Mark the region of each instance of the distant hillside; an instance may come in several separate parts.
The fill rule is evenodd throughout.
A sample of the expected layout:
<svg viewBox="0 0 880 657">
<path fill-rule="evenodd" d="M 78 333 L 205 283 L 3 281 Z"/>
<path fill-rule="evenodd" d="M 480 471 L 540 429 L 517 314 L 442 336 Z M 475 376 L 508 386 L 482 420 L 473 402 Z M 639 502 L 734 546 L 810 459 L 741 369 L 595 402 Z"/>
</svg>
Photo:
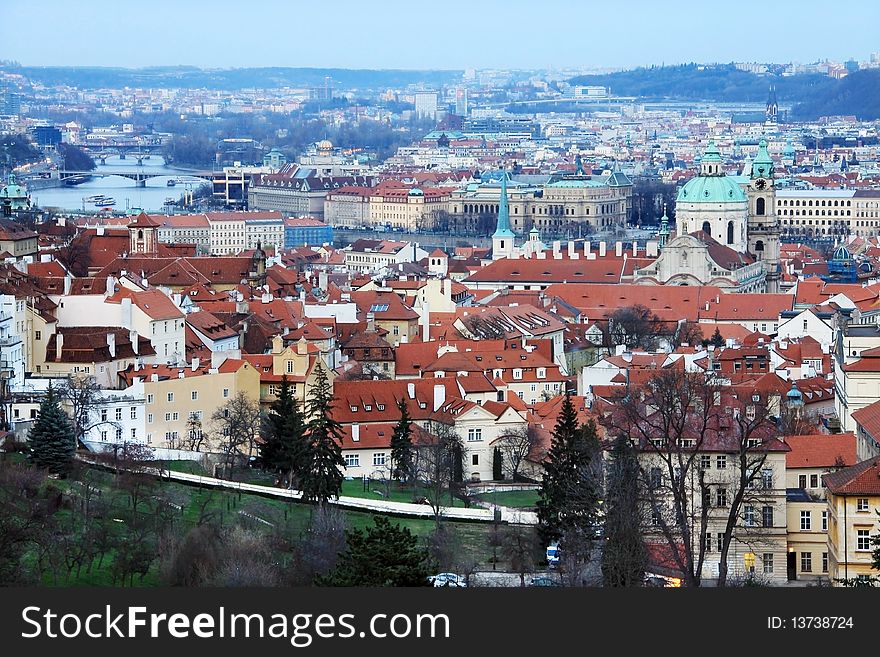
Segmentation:
<svg viewBox="0 0 880 657">
<path fill-rule="evenodd" d="M 416 83 L 437 85 L 460 78 L 462 71 L 434 71 L 298 68 L 283 67 L 224 69 L 218 70 L 184 66 L 176 67 L 155 67 L 136 69 L 105 67 L 33 67 L 8 65 L 1 68 L 47 85 L 67 85 L 83 88 L 120 88 L 125 86 L 160 88 L 205 88 L 229 90 L 246 88 L 319 87 L 325 85 L 325 77 L 331 77 L 333 87 L 354 88 L 375 88 L 400 87 Z"/>
<path fill-rule="evenodd" d="M 880 119 L 880 69 L 858 71 L 849 75 L 833 85 L 817 90 L 795 108 L 799 116 L 811 117 L 855 114 L 860 120 L 873 120 Z"/>
<path fill-rule="evenodd" d="M 571 84 L 607 86 L 617 95 L 646 98 L 669 98 L 723 102 L 763 102 L 767 100 L 770 86 L 776 85 L 778 102 L 793 104 L 792 118 L 808 120 L 824 115 L 855 115 L 864 121 L 880 118 L 880 71 L 872 70 L 854 73 L 839 81 L 820 74 L 782 76 L 777 73 L 760 75 L 738 70 L 732 65 L 702 66 L 695 64 L 676 66 L 642 68 L 602 75 L 578 76 L 570 80 Z"/>
</svg>

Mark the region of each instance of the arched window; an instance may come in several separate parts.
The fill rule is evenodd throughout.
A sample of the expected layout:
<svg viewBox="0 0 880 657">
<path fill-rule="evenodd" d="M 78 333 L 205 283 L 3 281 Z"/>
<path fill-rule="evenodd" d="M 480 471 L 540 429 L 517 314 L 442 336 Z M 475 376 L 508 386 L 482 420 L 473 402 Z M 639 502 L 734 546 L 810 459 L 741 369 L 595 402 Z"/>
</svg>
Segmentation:
<svg viewBox="0 0 880 657">
<path fill-rule="evenodd" d="M 137 238 L 140 240 L 142 240 L 144 236 L 143 230 L 141 229 L 138 230 Z"/>
<path fill-rule="evenodd" d="M 733 244 L 734 240 L 734 221 L 729 221 L 727 225 L 727 245 Z"/>
<path fill-rule="evenodd" d="M 756 215 L 765 215 L 765 200 L 763 197 L 759 197 L 756 201 Z"/>
<path fill-rule="evenodd" d="M 758 240 L 755 244 L 755 248 L 756 256 L 759 260 L 763 259 L 764 245 L 763 240 Z"/>
<path fill-rule="evenodd" d="M 710 222 L 706 221 L 704 221 L 702 227 L 702 231 L 707 235 L 705 236 L 711 237 L 711 229 Z"/>
</svg>

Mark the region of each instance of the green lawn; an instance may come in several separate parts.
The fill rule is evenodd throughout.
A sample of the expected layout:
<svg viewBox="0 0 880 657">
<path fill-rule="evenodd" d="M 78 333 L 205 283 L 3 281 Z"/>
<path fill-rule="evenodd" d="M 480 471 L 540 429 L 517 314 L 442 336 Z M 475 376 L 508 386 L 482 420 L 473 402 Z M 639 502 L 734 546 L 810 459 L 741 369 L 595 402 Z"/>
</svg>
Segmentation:
<svg viewBox="0 0 880 657">
<path fill-rule="evenodd" d="M 485 493 L 476 497 L 481 501 L 502 506 L 517 508 L 531 508 L 536 506 L 538 499 L 538 490 L 522 490 L 520 491 L 507 491 L 495 493 Z"/>
<path fill-rule="evenodd" d="M 425 496 L 424 488 L 403 487 L 394 482 L 389 484 L 381 481 L 369 482 L 365 490 L 363 479 L 344 480 L 341 495 L 346 496 L 378 500 L 388 500 L 396 502 L 413 503 L 415 499 L 421 498 Z M 457 498 L 452 498 L 452 506 L 461 508 L 465 507 L 465 503 Z M 450 502 L 449 496 L 444 496 L 443 504 L 448 507 Z"/>
</svg>

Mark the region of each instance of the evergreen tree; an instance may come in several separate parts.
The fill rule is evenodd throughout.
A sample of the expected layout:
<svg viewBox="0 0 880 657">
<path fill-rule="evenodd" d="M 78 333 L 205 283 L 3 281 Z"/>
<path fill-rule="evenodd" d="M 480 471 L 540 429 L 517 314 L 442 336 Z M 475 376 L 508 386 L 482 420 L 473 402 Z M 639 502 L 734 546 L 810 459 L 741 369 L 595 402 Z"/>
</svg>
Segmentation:
<svg viewBox="0 0 880 657">
<path fill-rule="evenodd" d="M 412 435 L 412 421 L 408 411 L 407 403 L 405 398 L 401 398 L 397 405 L 400 412 L 400 418 L 395 428 L 390 441 L 392 470 L 392 477 L 406 484 L 412 480 L 414 473 Z"/>
<path fill-rule="evenodd" d="M 60 406 L 55 392 L 50 384 L 47 390 L 47 394 L 41 405 L 37 418 L 29 433 L 30 451 L 28 457 L 37 467 L 46 468 L 53 473 L 63 475 L 69 471 L 74 458 L 76 447 L 76 440 L 70 420 Z"/>
<path fill-rule="evenodd" d="M 332 418 L 333 394 L 326 372 L 322 366 L 318 363 L 315 383 L 310 391 L 307 412 L 309 418 L 307 438 L 301 460 L 297 459 L 302 468 L 300 475 L 300 487 L 303 493 L 303 500 L 323 504 L 330 498 L 338 498 L 343 479 L 344 460 L 341 453 L 342 429 L 338 421 Z"/>
<path fill-rule="evenodd" d="M 642 585 L 647 562 L 647 554 L 641 531 L 638 482 L 640 477 L 637 456 L 628 436 L 620 434 L 615 441 L 609 470 L 605 502 L 604 545 L 602 557 L 602 572 L 604 585 L 611 587 L 633 587 Z"/>
<path fill-rule="evenodd" d="M 493 480 L 499 481 L 504 479 L 503 466 L 503 457 L 501 449 L 499 447 L 495 447 L 493 453 Z"/>
<path fill-rule="evenodd" d="M 568 535 L 589 536 L 596 521 L 598 502 L 598 487 L 596 479 L 596 470 L 592 465 L 593 454 L 597 453 L 597 441 L 596 424 L 591 420 L 581 428 L 570 394 L 566 393 L 552 437 L 537 504 L 540 536 L 546 544 Z"/>
<path fill-rule="evenodd" d="M 261 451 L 264 461 L 269 468 L 285 473 L 289 486 L 295 485 L 302 477 L 305 466 L 304 459 L 306 452 L 306 425 L 304 416 L 293 393 L 293 389 L 285 374 L 282 378 L 282 382 L 278 397 L 271 405 L 266 420 L 264 434 L 264 441 Z"/>
<path fill-rule="evenodd" d="M 329 575 L 316 578 L 316 584 L 323 586 L 398 587 L 429 586 L 428 578 L 433 565 L 426 549 L 418 547 L 418 539 L 408 529 L 396 524 L 392 525 L 387 517 L 373 516 L 374 527 L 346 532 L 347 540 L 346 550 L 341 554 L 336 567 Z"/>
<path fill-rule="evenodd" d="M 720 332 L 719 328 L 717 326 L 709 341 L 710 344 L 718 348 L 724 347 L 725 341 Z"/>
</svg>

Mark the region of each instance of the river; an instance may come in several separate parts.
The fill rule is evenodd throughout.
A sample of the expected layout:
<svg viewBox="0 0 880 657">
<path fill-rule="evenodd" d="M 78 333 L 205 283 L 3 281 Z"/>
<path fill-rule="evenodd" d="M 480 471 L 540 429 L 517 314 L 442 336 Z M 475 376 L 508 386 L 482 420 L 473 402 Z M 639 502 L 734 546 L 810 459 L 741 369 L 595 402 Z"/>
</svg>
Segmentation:
<svg viewBox="0 0 880 657">
<path fill-rule="evenodd" d="M 105 164 L 98 164 L 95 173 L 111 174 L 115 171 L 127 171 L 138 170 L 162 175 L 146 180 L 146 187 L 137 187 L 134 180 L 120 176 L 97 177 L 78 185 L 53 188 L 34 189 L 30 192 L 32 204 L 44 208 L 59 208 L 63 210 L 96 211 L 101 208 L 93 202 L 83 200 L 87 197 L 101 195 L 115 199 L 115 205 L 111 205 L 114 213 L 122 213 L 137 208 L 152 212 L 167 211 L 174 208 L 166 205 L 166 199 L 179 200 L 185 190 L 195 190 L 202 184 L 210 184 L 204 180 L 188 176 L 186 171 L 167 166 L 161 156 L 153 154 L 139 165 L 134 157 L 128 156 L 124 160 L 116 156 L 108 157 Z M 175 186 L 168 186 L 167 182 L 171 178 L 179 180 Z"/>
</svg>

